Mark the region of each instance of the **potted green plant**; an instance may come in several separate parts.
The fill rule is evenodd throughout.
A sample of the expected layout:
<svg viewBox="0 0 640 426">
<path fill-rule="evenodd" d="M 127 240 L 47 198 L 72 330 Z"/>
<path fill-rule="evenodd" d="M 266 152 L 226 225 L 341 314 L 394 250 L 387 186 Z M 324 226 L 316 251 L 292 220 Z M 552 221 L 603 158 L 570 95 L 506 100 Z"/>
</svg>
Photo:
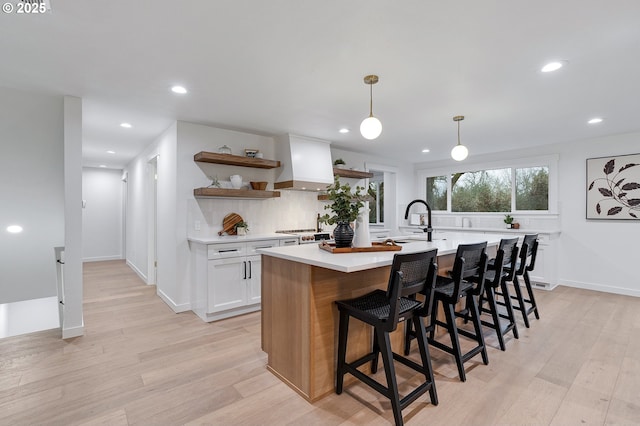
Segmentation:
<svg viewBox="0 0 640 426">
<path fill-rule="evenodd" d="M 356 186 L 355 193 L 348 183 L 341 184 L 338 176 L 334 176 L 334 184 L 327 187 L 327 197 L 331 204 L 325 206 L 325 209 L 331 210 L 332 214 L 326 214 L 320 217 L 320 222 L 331 225 L 335 224 L 337 225 L 334 231 L 334 237 L 337 248 L 342 247 L 350 247 L 353 239 L 354 231 L 350 224 L 357 219 L 360 209 L 364 207 L 364 200 L 366 195 L 363 187 Z"/>
<path fill-rule="evenodd" d="M 506 228 L 508 229 L 512 228 L 512 224 L 514 220 L 514 219 L 510 214 L 506 214 L 504 218 L 504 223 L 506 224 Z"/>
<path fill-rule="evenodd" d="M 345 168 L 346 166 L 346 164 L 344 160 L 340 158 L 334 160 L 333 165 L 336 167 L 341 168 Z"/>
<path fill-rule="evenodd" d="M 235 226 L 236 231 L 237 235 L 246 235 L 246 234 L 249 229 L 248 223 L 244 221 L 239 221 Z"/>
</svg>

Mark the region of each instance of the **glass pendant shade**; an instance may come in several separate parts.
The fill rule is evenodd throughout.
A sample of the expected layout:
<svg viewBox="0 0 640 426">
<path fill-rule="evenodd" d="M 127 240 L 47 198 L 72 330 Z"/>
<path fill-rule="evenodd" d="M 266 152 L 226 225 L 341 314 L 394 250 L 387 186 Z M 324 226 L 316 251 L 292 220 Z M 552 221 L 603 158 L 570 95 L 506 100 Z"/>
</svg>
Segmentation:
<svg viewBox="0 0 640 426">
<path fill-rule="evenodd" d="M 465 146 L 460 144 L 460 121 L 464 120 L 464 116 L 457 116 L 453 117 L 453 122 L 457 122 L 457 127 L 458 137 L 457 144 L 451 151 L 451 157 L 456 161 L 462 161 L 466 159 L 468 155 L 468 150 Z"/>
<path fill-rule="evenodd" d="M 468 149 L 463 145 L 456 145 L 451 151 L 451 156 L 454 160 L 458 161 L 462 161 L 466 159 L 468 155 Z"/>
<path fill-rule="evenodd" d="M 379 119 L 373 116 L 370 116 L 363 120 L 360 126 L 360 130 L 362 135 L 365 139 L 372 140 L 377 138 L 381 134 L 382 130 L 382 125 Z"/>
</svg>

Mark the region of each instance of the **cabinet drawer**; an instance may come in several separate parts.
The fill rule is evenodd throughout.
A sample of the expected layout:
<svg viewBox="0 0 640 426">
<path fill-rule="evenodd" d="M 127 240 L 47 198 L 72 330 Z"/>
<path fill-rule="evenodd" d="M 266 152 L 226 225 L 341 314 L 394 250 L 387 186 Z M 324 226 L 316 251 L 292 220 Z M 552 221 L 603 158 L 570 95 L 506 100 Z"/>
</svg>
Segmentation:
<svg viewBox="0 0 640 426">
<path fill-rule="evenodd" d="M 238 243 L 226 243 L 214 244 L 208 245 L 208 259 L 216 259 L 243 256 L 246 254 L 246 245 L 243 241 Z"/>
<path fill-rule="evenodd" d="M 246 244 L 246 250 L 247 250 L 246 254 L 249 255 L 257 254 L 255 250 L 259 249 L 277 247 L 280 245 L 280 240 L 276 239 L 271 240 L 267 240 L 248 242 Z"/>
</svg>

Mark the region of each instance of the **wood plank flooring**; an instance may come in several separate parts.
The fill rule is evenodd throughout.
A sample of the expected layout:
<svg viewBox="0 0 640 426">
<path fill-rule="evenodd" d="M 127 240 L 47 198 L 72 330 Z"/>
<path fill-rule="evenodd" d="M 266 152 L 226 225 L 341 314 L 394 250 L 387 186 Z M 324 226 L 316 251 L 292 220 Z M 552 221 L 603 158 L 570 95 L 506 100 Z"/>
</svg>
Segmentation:
<svg viewBox="0 0 640 426">
<path fill-rule="evenodd" d="M 145 286 L 121 260 L 84 264 L 84 306 L 85 336 L 63 341 L 59 329 L 0 339 L 0 425 L 338 425 L 393 425 L 389 402 L 361 383 L 350 384 L 342 395 L 333 394 L 311 405 L 266 370 L 266 356 L 260 349 L 260 313 L 256 313 L 208 324 L 191 313 L 174 314 L 155 294 L 155 286 Z M 640 424 L 640 299 L 562 287 L 551 292 L 537 291 L 542 319 L 533 321 L 529 330 L 519 321 L 520 339 L 507 338 L 507 352 L 499 351 L 496 338 L 486 329 L 490 365 L 484 366 L 479 358 L 467 363 L 467 382 L 460 383 L 452 357 L 432 348 L 440 405 L 431 406 L 426 394 L 403 411 L 406 425 L 581 424 Z M 401 391 L 418 380 L 412 371 L 397 365 Z"/>
</svg>

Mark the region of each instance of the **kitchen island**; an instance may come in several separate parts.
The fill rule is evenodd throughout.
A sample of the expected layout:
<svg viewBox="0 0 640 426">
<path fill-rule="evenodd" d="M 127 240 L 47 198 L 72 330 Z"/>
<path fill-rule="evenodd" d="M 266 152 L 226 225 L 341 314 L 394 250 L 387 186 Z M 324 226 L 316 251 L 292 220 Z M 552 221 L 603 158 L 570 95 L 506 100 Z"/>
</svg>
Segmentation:
<svg viewBox="0 0 640 426">
<path fill-rule="evenodd" d="M 333 254 L 321 249 L 316 244 L 272 248 L 258 250 L 262 255 L 262 348 L 268 355 L 267 368 L 306 399 L 313 402 L 334 391 L 339 314 L 334 301 L 356 297 L 378 288 L 386 289 L 394 253 L 413 253 L 438 248 L 438 266 L 440 271 L 451 270 L 458 244 L 488 241 L 488 253 L 494 252 L 500 240 L 500 235 L 484 236 L 470 234 L 429 242 L 423 237 L 400 237 L 395 241 L 403 241 L 401 251 Z M 347 359 L 354 359 L 370 350 L 372 331 L 357 320 L 350 324 Z M 402 345 L 402 326 L 392 334 L 392 345 L 398 353 Z"/>
</svg>

